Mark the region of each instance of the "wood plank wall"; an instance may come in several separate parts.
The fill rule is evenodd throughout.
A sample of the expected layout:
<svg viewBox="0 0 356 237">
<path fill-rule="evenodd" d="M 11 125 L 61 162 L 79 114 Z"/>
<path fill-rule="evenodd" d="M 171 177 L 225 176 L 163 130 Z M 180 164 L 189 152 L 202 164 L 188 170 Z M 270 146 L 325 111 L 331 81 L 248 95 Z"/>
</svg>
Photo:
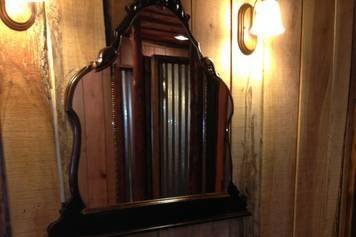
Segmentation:
<svg viewBox="0 0 356 237">
<path fill-rule="evenodd" d="M 339 236 L 356 236 L 356 211 L 355 213 L 356 205 L 356 134 L 356 41 L 353 39 L 352 45 L 351 77 L 348 109 L 347 128 L 345 139 L 343 168 L 342 187 L 342 194 L 340 202 L 340 221 Z M 353 37 L 356 37 L 356 23 L 353 26 Z M 356 21 L 356 14 L 354 14 L 354 24 Z"/>
<path fill-rule="evenodd" d="M 47 0 L 46 5 L 48 28 L 53 57 L 51 70 L 55 88 L 54 91 L 57 116 L 57 121 L 60 153 L 64 176 L 65 197 L 68 197 L 68 179 L 67 177 L 71 151 L 72 142 L 70 126 L 64 108 L 64 94 L 68 82 L 75 73 L 90 62 L 96 59 L 99 50 L 105 46 L 105 33 L 102 0 L 82 1 L 78 9 L 78 1 L 72 0 Z M 84 158 L 80 165 L 86 166 L 87 164 Z M 87 177 L 87 174 L 81 174 L 82 177 Z"/>
<path fill-rule="evenodd" d="M 337 234 L 339 227 L 339 208 L 343 159 L 350 157 L 343 157 L 351 58 L 352 24 L 354 4 L 352 0 L 280 0 L 287 32 L 281 36 L 260 42 L 256 51 L 252 56 L 243 56 L 236 45 L 237 11 L 244 0 L 183 0 L 184 8 L 192 16 L 191 29 L 200 43 L 203 54 L 212 58 L 220 75 L 231 88 L 235 103 L 235 114 L 232 125 L 232 142 L 234 165 L 234 178 L 240 189 L 248 196 L 249 206 L 253 216 L 244 220 L 231 220 L 153 232 L 135 236 L 217 236 L 221 237 L 232 236 L 284 236 L 343 236 Z M 47 0 L 46 7 L 49 38 L 47 43 L 43 10 L 39 15 L 35 25 L 27 32 L 13 32 L 0 22 L 0 111 L 9 189 L 10 213 L 14 237 L 45 236 L 46 225 L 56 218 L 59 207 L 59 192 L 67 197 L 67 188 L 61 190 L 56 173 L 56 145 L 66 175 L 71 147 L 71 135 L 63 107 L 64 90 L 70 77 L 80 68 L 95 58 L 98 50 L 106 44 L 102 0 L 81 1 L 79 9 L 76 0 Z M 113 1 L 117 6 L 114 23 L 119 21 L 129 0 Z M 47 44 L 51 55 L 47 58 Z M 57 120 L 53 125 L 52 113 Z"/>
<path fill-rule="evenodd" d="M 248 57 L 232 53 L 237 57 L 236 69 L 239 64 L 246 68 L 245 61 L 262 54 L 262 68 L 256 63 L 249 62 L 249 71 L 245 68 L 237 69 L 234 78 L 233 91 L 237 108 L 236 127 L 233 131 L 233 142 L 236 153 L 238 169 L 236 180 L 250 197 L 251 207 L 254 211 L 254 227 L 248 226 L 246 230 L 248 236 L 337 236 L 340 183 L 345 127 L 348 86 L 350 75 L 350 57 L 352 34 L 353 1 L 347 1 L 280 1 L 282 8 L 284 22 L 287 30 L 285 34 L 269 41 L 265 40 L 263 48 Z M 256 153 L 250 152 L 255 147 Z M 258 135 L 253 140 L 253 134 Z M 254 72 L 257 68 L 260 72 Z"/>
<path fill-rule="evenodd" d="M 18 32 L 11 30 L 0 21 L 0 116 L 1 132 L 3 140 L 4 155 L 8 188 L 8 196 L 10 211 L 10 218 L 13 237 L 34 237 L 45 236 L 47 224 L 57 217 L 60 198 L 56 164 L 55 147 L 55 142 L 53 130 L 50 89 L 51 85 L 49 80 L 44 17 L 41 7 L 35 23 L 28 31 Z"/>
<path fill-rule="evenodd" d="M 344 141 L 349 90 L 353 15 L 353 1 L 342 0 L 338 1 L 316 1 L 304 3 L 303 10 L 302 64 L 301 76 L 302 84 L 300 90 L 300 110 L 298 150 L 298 158 L 296 192 L 295 221 L 295 236 L 301 236 L 309 235 L 314 236 L 337 236 L 338 222 L 338 211 Z"/>
<path fill-rule="evenodd" d="M 5 171 L 6 171 L 5 162 L 3 152 L 2 139 L 1 132 L 0 134 L 0 236 L 3 237 L 7 237 L 11 236 L 11 232 L 9 216 L 8 196 L 7 187 L 7 183 Z M 0 132 L 1 130 L 1 124 L 0 126 Z"/>
</svg>

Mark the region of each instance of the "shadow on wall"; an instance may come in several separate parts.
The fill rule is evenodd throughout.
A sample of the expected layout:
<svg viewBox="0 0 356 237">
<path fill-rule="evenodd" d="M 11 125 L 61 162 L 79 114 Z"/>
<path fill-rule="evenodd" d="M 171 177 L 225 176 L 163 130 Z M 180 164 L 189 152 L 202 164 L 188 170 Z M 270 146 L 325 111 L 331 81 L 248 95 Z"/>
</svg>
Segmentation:
<svg viewBox="0 0 356 237">
<path fill-rule="evenodd" d="M 0 236 L 3 237 L 10 237 L 11 235 L 11 230 L 10 226 L 8 205 L 7 194 L 7 190 L 5 172 L 5 165 L 3 153 L 2 139 L 1 134 L 1 125 L 0 127 Z"/>
</svg>

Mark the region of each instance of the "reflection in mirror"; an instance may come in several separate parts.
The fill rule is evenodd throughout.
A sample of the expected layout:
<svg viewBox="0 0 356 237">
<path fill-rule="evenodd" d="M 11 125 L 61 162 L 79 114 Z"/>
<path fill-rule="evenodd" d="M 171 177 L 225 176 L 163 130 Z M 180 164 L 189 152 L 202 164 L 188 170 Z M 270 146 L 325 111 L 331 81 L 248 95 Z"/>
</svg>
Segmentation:
<svg viewBox="0 0 356 237">
<path fill-rule="evenodd" d="M 197 194 L 226 192 L 231 179 L 231 161 L 230 157 L 228 129 L 233 106 L 229 90 L 222 81 L 212 76 L 200 60 L 199 53 L 189 39 L 185 28 L 177 17 L 167 9 L 155 6 L 146 8 L 139 13 L 122 39 L 118 58 L 113 66 L 102 71 L 89 73 L 80 82 L 74 94 L 73 107 L 80 119 L 82 130 L 81 154 L 79 176 L 81 194 L 87 207 L 91 208 L 130 203 L 139 201 Z"/>
</svg>

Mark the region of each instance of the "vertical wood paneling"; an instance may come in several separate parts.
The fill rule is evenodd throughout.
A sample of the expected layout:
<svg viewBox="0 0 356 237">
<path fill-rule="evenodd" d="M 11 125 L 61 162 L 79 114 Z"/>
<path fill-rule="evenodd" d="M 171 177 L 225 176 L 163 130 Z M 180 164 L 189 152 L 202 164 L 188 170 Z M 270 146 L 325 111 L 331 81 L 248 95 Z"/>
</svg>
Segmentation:
<svg viewBox="0 0 356 237">
<path fill-rule="evenodd" d="M 340 219 L 339 236 L 345 236 L 349 237 L 352 236 L 352 229 L 356 230 L 353 223 L 356 219 L 352 216 L 356 216 L 355 210 L 356 204 L 355 200 L 356 196 L 355 190 L 356 186 L 356 41 L 353 39 L 352 45 L 351 73 L 350 92 L 348 108 L 348 114 L 345 140 L 344 153 L 343 169 L 342 186 L 342 190 L 340 204 Z M 354 13 L 353 20 L 353 38 L 356 36 L 356 16 Z"/>
<path fill-rule="evenodd" d="M 262 153 L 261 174 L 260 225 L 260 236 L 267 237 L 281 236 L 285 237 L 292 236 L 293 231 L 296 166 L 296 159 L 298 128 L 299 94 L 300 81 L 301 49 L 302 5 L 302 0 L 294 0 L 292 1 L 280 1 L 284 24 L 286 29 L 285 33 L 270 40 L 270 43 L 266 40 L 264 53 L 263 78 L 263 112 L 262 121 L 263 127 L 262 134 Z M 284 218 L 278 218 L 279 215 Z"/>
<path fill-rule="evenodd" d="M 85 114 L 84 121 L 85 119 L 85 127 L 81 128 L 85 130 L 87 174 L 86 184 L 88 189 L 87 205 L 90 207 L 98 207 L 107 205 L 108 193 L 108 186 L 106 180 L 107 169 L 105 159 L 107 156 L 106 151 L 105 114 L 100 108 L 103 108 L 104 103 L 103 99 L 103 82 L 101 77 L 101 73 L 90 73 L 83 81 L 83 98 Z"/>
<path fill-rule="evenodd" d="M 350 100 L 349 115 L 349 120 L 347 128 L 347 135 L 346 137 L 348 141 L 345 147 L 342 183 L 342 191 L 340 203 L 340 218 L 339 222 L 340 224 L 338 232 L 339 236 L 351 237 L 355 235 L 354 231 L 356 230 L 356 226 L 352 223 L 356 221 L 355 217 L 356 217 L 355 209 L 356 205 L 355 199 L 356 197 L 355 193 L 356 187 L 356 126 L 356 114 L 355 97 L 352 97 L 352 103 Z"/>
<path fill-rule="evenodd" d="M 192 24 L 191 29 L 193 34 L 200 45 L 202 53 L 213 60 L 215 68 L 219 75 L 226 84 L 230 86 L 230 58 L 231 52 L 230 33 L 231 29 L 230 20 L 230 0 L 221 0 L 217 1 L 211 0 L 193 0 L 191 12 L 192 18 Z"/>
<path fill-rule="evenodd" d="M 67 84 L 71 77 L 82 67 L 95 59 L 100 49 L 105 46 L 105 34 L 102 0 L 85 1 L 80 3 L 80 8 L 78 8 L 78 1 L 72 0 L 48 0 L 46 3 L 47 18 L 52 45 L 53 59 L 53 79 L 55 88 L 56 102 L 58 113 L 58 122 L 60 143 L 60 152 L 62 164 L 64 172 L 65 189 L 68 198 L 68 170 L 72 146 L 71 138 L 72 134 L 64 108 L 64 95 Z"/>
<path fill-rule="evenodd" d="M 43 14 L 39 13 L 35 25 L 25 32 L 18 32 L 11 30 L 0 21 L 0 119 L 3 142 L 10 212 L 10 218 L 13 237 L 32 237 L 45 236 L 47 225 L 57 217 L 60 204 L 56 165 L 55 152 L 51 112 L 51 99 L 49 91 L 50 87 L 48 76 L 47 53 L 45 45 Z"/>
<path fill-rule="evenodd" d="M 116 165 L 114 149 L 114 143 L 112 123 L 111 94 L 111 86 L 110 69 L 97 73 L 93 72 L 85 76 L 79 84 L 74 96 L 73 107 L 80 119 L 82 131 L 81 144 L 81 157 L 79 173 L 79 186 L 83 200 L 90 207 L 99 207 L 116 204 Z"/>
<path fill-rule="evenodd" d="M 241 237 L 245 236 L 244 226 L 244 222 L 246 222 L 246 220 L 244 219 L 232 219 L 234 220 L 230 220 L 229 227 L 229 237 Z M 248 219 L 247 217 L 246 219 Z"/>
<path fill-rule="evenodd" d="M 106 180 L 107 186 L 107 200 L 106 205 L 113 205 L 117 203 L 118 196 L 117 183 L 118 172 L 117 168 L 118 166 L 117 161 L 115 142 L 114 132 L 113 128 L 113 124 L 112 101 L 113 103 L 112 92 L 111 67 L 101 72 L 101 78 L 103 89 L 103 104 L 101 108 L 103 112 L 104 116 L 105 130 L 105 158 L 106 172 L 104 176 Z"/>
<path fill-rule="evenodd" d="M 6 171 L 5 162 L 3 152 L 2 140 L 1 129 L 1 124 L 0 127 L 0 236 L 5 237 L 9 237 L 11 234 L 10 220 L 9 211 L 8 194 L 7 190 Z"/>
<path fill-rule="evenodd" d="M 109 16 L 110 14 L 111 25 L 113 31 L 118 25 L 119 25 L 126 15 L 127 13 L 125 9 L 126 6 L 130 6 L 130 4 L 134 1 L 130 0 L 104 0 L 105 3 L 108 4 L 108 9 L 110 9 Z"/>
<path fill-rule="evenodd" d="M 238 47 L 237 38 L 237 32 L 238 26 L 237 17 L 239 8 L 244 1 L 234 0 L 232 7 L 233 16 L 232 21 L 232 83 L 232 93 L 234 101 L 234 114 L 232 120 L 232 142 L 233 173 L 234 181 L 242 193 L 247 196 L 249 209 L 253 216 L 245 223 L 244 230 L 246 236 L 259 236 L 261 219 L 260 221 L 261 175 L 262 156 L 263 128 L 263 66 L 264 62 L 263 53 L 263 41 L 258 41 L 258 47 L 252 55 L 248 56 L 243 55 Z M 255 2 L 251 0 L 251 5 Z"/>
<path fill-rule="evenodd" d="M 295 236 L 336 236 L 340 183 L 342 158 L 345 131 L 348 91 L 350 72 L 350 58 L 353 1 L 343 0 L 336 1 L 332 0 L 324 1 L 315 0 L 304 2 L 303 11 L 302 62 L 300 120 L 300 131 L 298 153 L 296 208 L 294 232 Z"/>
</svg>

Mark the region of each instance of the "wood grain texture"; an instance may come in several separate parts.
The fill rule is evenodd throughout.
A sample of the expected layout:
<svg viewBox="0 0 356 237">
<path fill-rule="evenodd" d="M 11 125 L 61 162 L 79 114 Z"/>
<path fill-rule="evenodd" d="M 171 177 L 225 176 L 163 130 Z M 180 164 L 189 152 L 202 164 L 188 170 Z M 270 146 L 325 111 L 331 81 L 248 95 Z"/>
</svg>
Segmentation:
<svg viewBox="0 0 356 237">
<path fill-rule="evenodd" d="M 325 1 L 316 0 L 304 2 L 303 13 L 302 58 L 300 121 L 298 152 L 297 185 L 294 236 L 337 236 L 338 209 L 342 159 L 345 131 L 347 104 L 349 90 L 352 26 L 353 1 L 342 0 L 338 1 L 329 0 Z"/>
<path fill-rule="evenodd" d="M 80 119 L 82 130 L 81 159 L 79 173 L 80 188 L 83 200 L 90 208 L 106 206 L 116 204 L 116 165 L 114 149 L 114 142 L 112 125 L 111 90 L 110 68 L 98 73 L 93 72 L 84 77 L 75 93 L 73 101 L 73 107 Z"/>
<path fill-rule="evenodd" d="M 243 219 L 234 219 L 229 221 L 229 237 L 241 237 L 246 236 L 245 233 L 244 223 L 250 219 L 250 217 Z"/>
<path fill-rule="evenodd" d="M 118 166 L 117 161 L 115 141 L 113 126 L 113 122 L 112 103 L 112 90 L 111 69 L 109 68 L 101 72 L 101 76 L 103 91 L 103 100 L 104 102 L 101 108 L 104 114 L 105 128 L 105 161 L 106 169 L 105 178 L 107 185 L 107 205 L 113 205 L 117 203 L 118 196 L 117 183 L 118 172 L 117 168 Z"/>
<path fill-rule="evenodd" d="M 2 140 L 1 131 L 1 124 L 0 127 L 0 236 L 5 237 L 10 237 L 11 235 L 10 219 L 9 214 L 8 194 L 7 187 L 6 175 L 5 174 L 6 170 L 4 157 L 3 152 Z"/>
<path fill-rule="evenodd" d="M 108 5 L 108 9 L 110 9 L 110 13 L 109 11 L 111 22 L 112 30 L 113 30 L 119 25 L 126 15 L 127 13 L 125 9 L 126 6 L 130 6 L 130 4 L 134 1 L 130 0 L 104 0 L 106 1 Z"/>
<path fill-rule="evenodd" d="M 339 236 L 349 237 L 353 236 L 352 229 L 356 229 L 353 224 L 353 221 L 355 221 L 355 207 L 356 193 L 356 43 L 354 39 L 352 45 L 351 74 L 350 91 L 349 95 L 347 123 L 346 126 L 346 132 L 344 149 L 343 172 L 341 191 L 340 209 L 339 230 Z M 353 28 L 353 39 L 355 38 L 356 34 L 356 16 L 354 13 Z"/>
<path fill-rule="evenodd" d="M 302 24 L 302 0 L 295 0 L 293 1 L 280 1 L 284 26 L 288 30 L 283 34 L 265 41 L 264 61 L 263 70 L 263 109 L 262 122 L 263 126 L 262 135 L 262 148 L 261 179 L 260 183 L 261 187 L 260 212 L 260 236 L 267 237 L 279 236 L 288 237 L 292 237 L 294 217 L 295 180 L 296 176 L 296 158 L 298 131 L 299 99 L 301 55 L 301 47 L 300 43 Z"/>
<path fill-rule="evenodd" d="M 68 197 L 68 171 L 72 145 L 71 131 L 64 108 L 64 93 L 69 80 L 79 69 L 95 59 L 100 49 L 105 47 L 105 34 L 102 0 L 83 1 L 80 5 L 80 12 L 78 9 L 78 2 L 73 0 L 48 0 L 46 4 L 47 20 L 52 44 L 53 60 L 53 72 L 55 84 L 55 92 L 58 117 L 59 139 L 61 159 L 64 172 L 65 189 L 66 197 Z"/>
<path fill-rule="evenodd" d="M 22 32 L 12 31 L 0 22 L 0 79 L 0 122 L 2 126 L 1 132 L 3 137 L 3 141 L 10 212 L 10 217 L 13 237 L 31 237 L 46 236 L 46 226 L 57 217 L 60 200 L 57 175 L 51 111 L 51 98 L 49 92 L 50 87 L 48 75 L 47 53 L 45 45 L 43 14 L 37 16 L 36 23 L 28 31 Z"/>
<path fill-rule="evenodd" d="M 354 226 L 355 218 L 355 207 L 356 207 L 355 203 L 356 197 L 355 193 L 356 187 L 356 129 L 355 125 L 356 123 L 356 107 L 354 103 L 349 112 L 349 122 L 347 128 L 347 134 L 346 138 L 348 142 L 345 147 L 343 171 L 342 190 L 340 204 L 340 214 L 338 236 L 352 237 L 355 233 L 356 227 Z"/>
<path fill-rule="evenodd" d="M 85 115 L 85 127 L 81 128 L 85 130 L 86 152 L 87 174 L 88 196 L 86 205 L 89 207 L 101 207 L 107 205 L 108 193 L 108 186 L 106 181 L 107 175 L 107 168 L 105 160 L 107 158 L 106 149 L 106 134 L 105 125 L 108 123 L 105 120 L 105 114 L 102 109 L 104 104 L 103 87 L 102 73 L 91 73 L 83 80 L 83 96 Z"/>
<path fill-rule="evenodd" d="M 260 226 L 261 222 L 260 218 L 261 194 L 261 178 L 262 170 L 261 170 L 263 155 L 262 156 L 263 128 L 263 93 L 264 49 L 263 41 L 258 41 L 258 47 L 252 55 L 248 56 L 243 55 L 238 46 L 237 35 L 238 23 L 237 19 L 239 7 L 245 1 L 235 0 L 232 6 L 232 22 L 232 74 L 232 93 L 234 101 L 234 114 L 232 120 L 232 142 L 233 173 L 234 181 L 242 193 L 247 196 L 249 209 L 253 216 L 244 225 L 246 236 L 260 236 Z"/>
<path fill-rule="evenodd" d="M 230 0 L 221 0 L 217 1 L 209 0 L 193 0 L 191 7 L 192 23 L 191 30 L 194 36 L 199 43 L 204 56 L 211 58 L 219 75 L 226 84 L 230 86 L 230 66 L 231 44 L 230 33 L 231 29 L 230 20 Z"/>
</svg>

